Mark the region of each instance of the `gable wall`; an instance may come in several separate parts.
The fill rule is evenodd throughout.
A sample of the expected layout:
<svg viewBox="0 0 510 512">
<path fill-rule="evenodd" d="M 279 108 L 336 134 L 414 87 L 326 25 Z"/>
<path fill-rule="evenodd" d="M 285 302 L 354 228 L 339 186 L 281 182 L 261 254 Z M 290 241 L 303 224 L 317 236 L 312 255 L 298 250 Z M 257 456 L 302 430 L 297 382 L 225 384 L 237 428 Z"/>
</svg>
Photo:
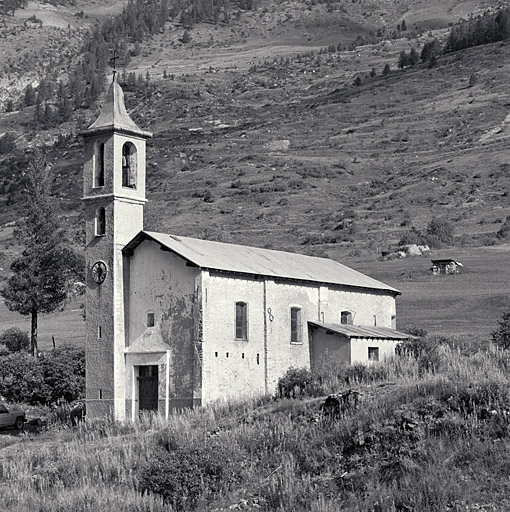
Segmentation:
<svg viewBox="0 0 510 512">
<path fill-rule="evenodd" d="M 137 399 L 136 382 L 133 377 L 136 372 L 135 365 L 158 364 L 160 378 L 159 397 L 163 404 L 166 394 L 166 374 L 169 373 L 170 406 L 191 405 L 193 398 L 193 371 L 195 324 L 194 318 L 197 300 L 196 281 L 199 275 L 198 269 L 186 266 L 186 261 L 170 252 L 162 251 L 157 243 L 145 241 L 136 248 L 133 256 L 129 257 L 129 289 L 127 293 L 127 319 L 126 334 L 128 355 L 126 359 L 127 369 L 126 374 L 127 400 Z M 146 321 L 147 312 L 154 312 L 156 326 L 147 328 Z M 169 368 L 165 367 L 169 360 Z"/>
</svg>

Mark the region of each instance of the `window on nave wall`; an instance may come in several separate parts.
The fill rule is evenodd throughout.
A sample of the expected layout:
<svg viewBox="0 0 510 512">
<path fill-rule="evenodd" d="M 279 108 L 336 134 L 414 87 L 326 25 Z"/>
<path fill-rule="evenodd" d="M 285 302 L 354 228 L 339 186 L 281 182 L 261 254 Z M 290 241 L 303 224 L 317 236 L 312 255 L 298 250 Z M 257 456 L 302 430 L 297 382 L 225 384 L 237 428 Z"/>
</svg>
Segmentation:
<svg viewBox="0 0 510 512">
<path fill-rule="evenodd" d="M 128 142 L 123 145 L 122 152 L 122 186 L 126 188 L 136 188 L 137 172 L 137 167 L 136 148 L 134 144 Z"/>
<path fill-rule="evenodd" d="M 352 312 L 348 311 L 341 311 L 340 319 L 342 324 L 352 325 L 353 323 L 353 317 Z"/>
</svg>

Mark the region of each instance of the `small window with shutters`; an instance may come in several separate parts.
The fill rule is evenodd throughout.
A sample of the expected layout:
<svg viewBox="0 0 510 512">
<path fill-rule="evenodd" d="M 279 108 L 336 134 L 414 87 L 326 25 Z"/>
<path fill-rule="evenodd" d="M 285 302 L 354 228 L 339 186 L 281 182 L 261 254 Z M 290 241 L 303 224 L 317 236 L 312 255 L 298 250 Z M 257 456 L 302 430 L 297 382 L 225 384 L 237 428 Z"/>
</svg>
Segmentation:
<svg viewBox="0 0 510 512">
<path fill-rule="evenodd" d="M 235 302 L 235 340 L 248 340 L 248 304 L 244 302 Z"/>
<path fill-rule="evenodd" d="M 347 324 L 352 325 L 353 321 L 353 317 L 351 312 L 349 311 L 342 311 L 340 317 L 341 315 L 340 321 L 341 319 L 341 324 Z"/>
<path fill-rule="evenodd" d="M 291 307 L 290 311 L 291 329 L 291 343 L 302 343 L 302 331 L 301 308 L 297 307 Z"/>
</svg>

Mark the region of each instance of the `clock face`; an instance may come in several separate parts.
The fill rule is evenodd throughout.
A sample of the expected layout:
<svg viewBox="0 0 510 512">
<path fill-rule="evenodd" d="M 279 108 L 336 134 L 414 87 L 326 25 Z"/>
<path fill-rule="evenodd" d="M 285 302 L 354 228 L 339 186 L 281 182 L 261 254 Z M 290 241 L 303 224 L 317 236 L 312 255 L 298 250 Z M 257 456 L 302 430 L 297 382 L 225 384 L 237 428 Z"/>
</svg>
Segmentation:
<svg viewBox="0 0 510 512">
<path fill-rule="evenodd" d="M 98 261 L 92 266 L 91 273 L 92 273 L 92 277 L 96 283 L 101 284 L 106 278 L 108 270 L 106 264 L 102 261 Z"/>
</svg>

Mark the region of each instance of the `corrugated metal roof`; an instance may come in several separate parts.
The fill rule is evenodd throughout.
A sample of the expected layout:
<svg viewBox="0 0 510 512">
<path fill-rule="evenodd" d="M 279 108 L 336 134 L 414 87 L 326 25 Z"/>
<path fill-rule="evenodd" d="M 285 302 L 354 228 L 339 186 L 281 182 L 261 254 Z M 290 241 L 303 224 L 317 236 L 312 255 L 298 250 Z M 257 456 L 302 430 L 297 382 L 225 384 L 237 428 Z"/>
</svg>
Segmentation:
<svg viewBox="0 0 510 512">
<path fill-rule="evenodd" d="M 333 260 L 286 252 L 184 237 L 179 237 L 166 234 L 151 232 L 141 232 L 135 239 L 126 246 L 125 251 L 130 252 L 145 239 L 151 239 L 167 249 L 174 252 L 195 265 L 201 268 L 279 278 L 325 283 L 387 291 L 397 294 L 401 293 L 394 288 L 354 270 Z"/>
<path fill-rule="evenodd" d="M 412 338 L 414 338 L 414 336 L 394 330 L 394 329 L 384 327 L 368 326 L 358 326 L 346 324 L 333 324 L 308 321 L 309 324 L 347 336 L 350 338 L 369 338 L 402 340 Z"/>
</svg>

